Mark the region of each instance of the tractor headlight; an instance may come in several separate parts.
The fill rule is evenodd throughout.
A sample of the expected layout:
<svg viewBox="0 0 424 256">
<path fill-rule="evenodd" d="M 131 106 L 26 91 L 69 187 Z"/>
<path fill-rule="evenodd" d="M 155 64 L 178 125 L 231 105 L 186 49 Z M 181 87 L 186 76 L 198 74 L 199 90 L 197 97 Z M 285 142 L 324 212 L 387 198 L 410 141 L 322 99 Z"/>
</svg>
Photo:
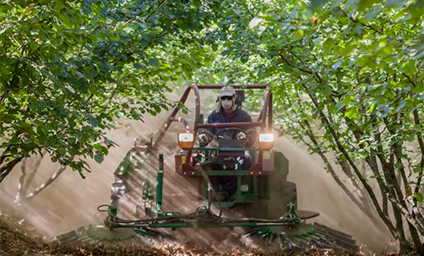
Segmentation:
<svg viewBox="0 0 424 256">
<path fill-rule="evenodd" d="M 274 134 L 259 134 L 259 147 L 262 149 L 271 149 L 274 145 Z"/>
<path fill-rule="evenodd" d="M 183 149 L 186 149 L 193 148 L 194 144 L 194 134 L 192 133 L 179 133 L 178 136 L 178 146 Z"/>
</svg>

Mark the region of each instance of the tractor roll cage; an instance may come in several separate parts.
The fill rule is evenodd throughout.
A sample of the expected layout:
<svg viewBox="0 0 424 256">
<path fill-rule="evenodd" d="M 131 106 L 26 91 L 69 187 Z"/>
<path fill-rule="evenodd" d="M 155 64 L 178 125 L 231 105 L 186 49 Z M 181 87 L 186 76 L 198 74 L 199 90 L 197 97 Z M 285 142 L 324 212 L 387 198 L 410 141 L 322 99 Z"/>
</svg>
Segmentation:
<svg viewBox="0 0 424 256">
<path fill-rule="evenodd" d="M 199 89 L 219 89 L 228 85 L 210 84 L 200 85 L 190 84 L 185 90 L 177 105 L 172 112 L 159 132 L 152 146 L 155 148 L 162 139 L 169 127 L 171 123 L 176 121 L 184 124 L 186 131 L 190 130 L 187 122 L 182 118 L 176 116 L 180 109 L 180 105 L 185 103 L 191 90 L 193 90 L 195 95 L 195 113 L 194 126 L 192 131 L 196 140 L 198 129 L 201 128 L 228 128 L 232 127 L 237 128 L 241 128 L 260 127 L 262 132 L 272 132 L 272 94 L 269 90 L 269 86 L 262 84 L 232 85 L 231 86 L 236 89 L 266 89 L 264 101 L 259 117 L 255 122 L 247 123 L 242 122 L 224 123 L 202 124 L 200 122 L 200 98 Z"/>
<path fill-rule="evenodd" d="M 160 130 L 154 142 L 151 146 L 154 149 L 156 149 L 172 122 L 180 122 L 184 125 L 186 132 L 190 131 L 189 125 L 184 118 L 176 116 L 179 110 L 181 105 L 185 103 L 191 90 L 194 90 L 195 108 L 195 113 L 194 126 L 192 131 L 194 136 L 195 141 L 197 138 L 197 131 L 201 128 L 243 128 L 260 127 L 260 133 L 272 132 L 272 94 L 267 85 L 262 84 L 230 85 L 235 89 L 261 89 L 265 90 L 265 97 L 262 109 L 256 122 L 252 122 L 248 123 L 244 122 L 224 123 L 220 123 L 206 124 L 200 123 L 200 98 L 199 89 L 207 90 L 218 89 L 228 85 L 218 84 L 206 84 L 202 85 L 190 84 L 185 90 L 178 103 L 172 112 L 166 120 L 163 126 Z M 262 173 L 262 162 L 263 150 L 259 148 L 259 162 L 250 168 L 250 173 L 260 175 Z M 182 168 L 184 169 L 188 168 L 189 170 L 194 171 L 191 161 L 192 149 L 188 149 L 187 152 L 186 162 L 182 164 Z"/>
</svg>

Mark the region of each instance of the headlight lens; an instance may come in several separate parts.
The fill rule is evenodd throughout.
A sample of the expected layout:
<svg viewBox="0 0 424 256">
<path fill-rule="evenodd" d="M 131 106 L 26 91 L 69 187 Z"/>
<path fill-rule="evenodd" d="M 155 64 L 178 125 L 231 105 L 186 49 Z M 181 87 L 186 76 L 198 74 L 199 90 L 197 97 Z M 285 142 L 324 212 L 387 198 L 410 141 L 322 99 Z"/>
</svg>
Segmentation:
<svg viewBox="0 0 424 256">
<path fill-rule="evenodd" d="M 274 134 L 259 134 L 259 142 L 273 142 L 274 140 Z"/>
<path fill-rule="evenodd" d="M 274 134 L 259 134 L 259 148 L 264 149 L 271 149 L 274 145 Z"/>
<path fill-rule="evenodd" d="M 194 134 L 192 133 L 179 133 L 178 136 L 178 144 L 180 148 L 184 149 L 188 149 L 193 147 L 194 145 Z"/>
</svg>

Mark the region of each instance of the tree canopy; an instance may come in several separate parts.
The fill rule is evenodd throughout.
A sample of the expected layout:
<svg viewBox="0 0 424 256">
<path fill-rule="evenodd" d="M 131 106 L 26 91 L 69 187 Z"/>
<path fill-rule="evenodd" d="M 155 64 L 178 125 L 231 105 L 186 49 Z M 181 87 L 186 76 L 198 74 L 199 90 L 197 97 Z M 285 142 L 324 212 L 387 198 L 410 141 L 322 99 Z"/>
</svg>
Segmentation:
<svg viewBox="0 0 424 256">
<path fill-rule="evenodd" d="M 162 96 L 165 90 L 171 91 L 172 81 L 176 81 L 191 73 L 194 67 L 185 50 L 185 44 L 193 41 L 192 34 L 208 25 L 214 16 L 212 9 L 216 3 L 211 2 L 199 8 L 200 1 L 96 1 L 4 1 L 0 6 L 0 103 L 1 137 L 6 138 L 2 143 L 1 170 L 1 181 L 10 171 L 12 167 L 24 157 L 47 150 L 52 159 L 79 171 L 88 170 L 86 163 L 80 156 L 93 157 L 100 163 L 114 142 L 104 137 L 104 129 L 112 127 L 114 117 L 127 117 L 141 120 L 144 113 L 155 114 L 171 104 Z M 200 58 L 208 58 L 203 53 Z"/>
<path fill-rule="evenodd" d="M 206 40 L 222 42 L 223 49 L 221 53 L 227 60 L 237 63 L 236 67 L 223 65 L 220 71 L 230 76 L 232 81 L 265 81 L 271 85 L 275 94 L 275 109 L 284 132 L 304 142 L 312 152 L 320 154 L 335 179 L 365 212 L 369 207 L 366 199 L 351 194 L 342 181 L 348 179 L 353 187 L 366 191 L 379 216 L 386 224 L 393 236 L 406 244 L 402 218 L 406 219 L 416 246 L 420 246 L 417 230 L 424 236 L 424 224 L 418 204 L 422 203 L 422 176 L 424 167 L 423 112 L 424 87 L 423 82 L 423 4 L 419 1 L 313 1 L 310 5 L 302 1 L 251 1 L 247 3 L 234 3 L 223 16 L 216 28 L 210 31 Z M 368 165 L 371 174 L 362 172 L 359 167 L 363 161 Z M 372 179 L 376 179 L 379 189 L 375 189 L 369 184 Z M 389 218 L 389 202 L 396 220 Z M 334 154 L 337 161 L 330 161 L 328 153 Z M 341 166 L 342 174 L 336 174 L 336 165 Z M 376 198 L 381 191 L 382 198 Z"/>
<path fill-rule="evenodd" d="M 204 0 L 180 1 L 115 1 L 87 0 L 82 2 L 60 1 L 3 1 L 0 6 L 0 129 L 2 140 L 0 161 L 1 181 L 22 158 L 46 149 L 53 159 L 80 171 L 87 168 L 81 156 L 94 157 L 99 163 L 114 143 L 104 136 L 104 129 L 112 127 L 114 118 L 125 117 L 140 119 L 146 114 L 154 114 L 171 106 L 162 93 L 185 80 L 200 82 L 214 80 L 235 83 L 268 83 L 274 93 L 274 109 L 279 128 L 285 133 L 305 143 L 311 151 L 321 156 L 329 171 L 354 202 L 368 214 L 371 203 L 394 237 L 406 247 L 408 234 L 412 236 L 415 246 L 421 247 L 420 239 L 424 234 L 422 182 L 424 166 L 423 113 L 424 2 L 416 0 L 380 0 L 242 1 L 208 1 Z M 364 162 L 370 171 L 364 172 L 358 167 Z M 352 194 L 351 187 L 366 193 Z M 370 186 L 370 180 L 376 180 L 377 188 Z M 405 222 L 410 232 L 405 234 Z M 341 173 L 335 170 L 340 165 Z"/>
</svg>

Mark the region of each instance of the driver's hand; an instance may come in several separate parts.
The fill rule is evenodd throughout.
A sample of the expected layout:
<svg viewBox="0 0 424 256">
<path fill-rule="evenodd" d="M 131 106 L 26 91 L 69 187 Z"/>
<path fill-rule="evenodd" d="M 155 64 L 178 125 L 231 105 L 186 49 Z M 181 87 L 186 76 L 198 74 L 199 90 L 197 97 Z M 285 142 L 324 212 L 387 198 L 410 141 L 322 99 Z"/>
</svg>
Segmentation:
<svg viewBox="0 0 424 256">
<path fill-rule="evenodd" d="M 205 134 L 203 133 L 198 135 L 198 140 L 201 144 L 202 143 L 208 144 L 209 142 L 209 137 Z"/>
<path fill-rule="evenodd" d="M 240 132 L 238 134 L 237 132 L 236 138 L 239 140 L 246 140 L 247 138 L 246 133 Z"/>
</svg>

